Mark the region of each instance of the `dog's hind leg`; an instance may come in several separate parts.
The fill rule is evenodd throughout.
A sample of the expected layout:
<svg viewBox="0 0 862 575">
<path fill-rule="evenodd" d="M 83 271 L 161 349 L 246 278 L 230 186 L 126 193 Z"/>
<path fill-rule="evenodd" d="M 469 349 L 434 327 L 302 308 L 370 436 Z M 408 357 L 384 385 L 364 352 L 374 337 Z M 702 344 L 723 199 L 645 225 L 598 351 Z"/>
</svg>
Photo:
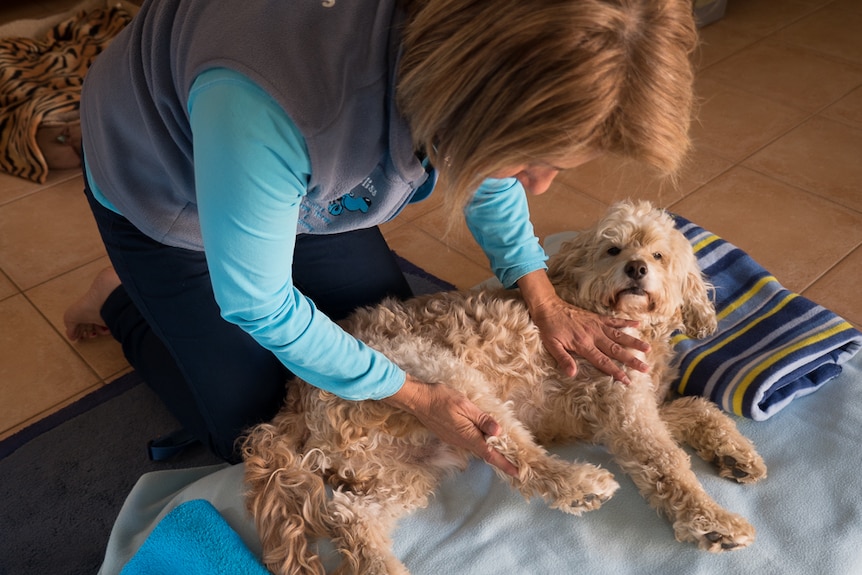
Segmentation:
<svg viewBox="0 0 862 575">
<path fill-rule="evenodd" d="M 734 422 L 713 403 L 702 397 L 682 397 L 660 407 L 661 416 L 677 441 L 691 446 L 703 460 L 713 463 L 718 469 L 720 476 L 742 483 L 751 483 L 766 477 L 767 473 L 765 462 L 756 451 L 752 443 L 739 432 Z"/>
<path fill-rule="evenodd" d="M 245 482 L 249 489 L 246 498 L 247 508 L 254 518 L 263 549 L 263 561 L 270 570 L 280 575 L 323 575 L 324 569 L 308 538 L 326 534 L 322 513 L 326 508 L 326 495 L 323 481 L 316 471 L 320 464 L 313 461 L 319 453 L 303 456 L 295 451 L 296 441 L 293 436 L 280 434 L 274 425 L 260 425 L 251 432 L 244 446 Z"/>
<path fill-rule="evenodd" d="M 614 407 L 604 412 L 597 428 L 596 439 L 605 444 L 651 505 L 667 516 L 672 523 L 678 541 L 691 541 L 703 549 L 715 552 L 745 547 L 754 540 L 755 530 L 745 519 L 722 508 L 704 490 L 691 469 L 689 456 L 677 443 L 660 417 L 658 409 L 649 386 L 635 383 L 625 388 L 619 387 L 607 390 L 605 397 Z"/>
<path fill-rule="evenodd" d="M 329 504 L 330 512 L 330 527 L 333 543 L 342 554 L 343 560 L 332 575 L 409 575 L 407 568 L 392 552 L 392 543 L 390 533 L 399 516 L 408 513 L 407 509 L 396 501 L 388 500 L 379 493 L 363 494 L 346 491 L 335 491 Z"/>
</svg>

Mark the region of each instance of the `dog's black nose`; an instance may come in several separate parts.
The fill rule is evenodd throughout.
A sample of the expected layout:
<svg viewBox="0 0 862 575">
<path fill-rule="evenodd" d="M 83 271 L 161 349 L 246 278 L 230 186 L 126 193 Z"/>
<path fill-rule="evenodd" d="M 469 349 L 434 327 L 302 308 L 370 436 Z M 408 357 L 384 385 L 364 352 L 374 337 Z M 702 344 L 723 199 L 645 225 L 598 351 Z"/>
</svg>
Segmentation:
<svg viewBox="0 0 862 575">
<path fill-rule="evenodd" d="M 628 263 L 625 268 L 625 272 L 628 277 L 635 280 L 639 280 L 646 276 L 648 272 L 647 264 L 641 260 L 633 260 Z"/>
</svg>

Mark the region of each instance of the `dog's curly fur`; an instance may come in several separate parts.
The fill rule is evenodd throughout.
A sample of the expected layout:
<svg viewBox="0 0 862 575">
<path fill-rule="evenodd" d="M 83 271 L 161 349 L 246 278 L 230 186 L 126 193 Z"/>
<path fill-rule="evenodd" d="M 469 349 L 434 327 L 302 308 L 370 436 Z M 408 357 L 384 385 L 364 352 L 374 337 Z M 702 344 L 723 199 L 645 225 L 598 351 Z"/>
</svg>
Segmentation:
<svg viewBox="0 0 862 575">
<path fill-rule="evenodd" d="M 675 229 L 671 216 L 645 203 L 622 202 L 613 206 L 597 225 L 569 240 L 549 262 L 549 275 L 559 295 L 570 303 L 602 314 L 632 318 L 641 322 L 631 332 L 652 345 L 643 358 L 652 368 L 649 374 L 627 369 L 632 385 L 623 385 L 581 360 L 575 378 L 560 375 L 517 291 L 447 292 L 401 302 L 392 300 L 357 312 L 345 323 L 346 330 L 381 351 L 418 379 L 456 387 L 499 422 L 504 432 L 488 441 L 519 468 L 519 477 L 500 476 L 526 497 L 541 496 L 552 507 L 575 515 L 597 508 L 619 488 L 611 473 L 592 464 L 562 461 L 541 447 L 553 442 L 589 441 L 605 445 L 651 505 L 670 518 L 677 540 L 693 542 L 710 552 L 744 547 L 754 540 L 754 530 L 745 519 L 720 507 L 702 488 L 680 443 L 689 444 L 700 457 L 715 464 L 720 475 L 746 484 L 766 476 L 765 465 L 750 442 L 739 433 L 731 419 L 702 397 L 668 398 L 674 374 L 670 336 L 676 329 L 698 338 L 714 332 L 717 324 L 709 286 L 704 280 L 688 241 Z M 285 407 L 271 423 L 254 427 L 244 444 L 249 507 L 263 542 L 265 564 L 276 573 L 320 573 L 324 572 L 308 541 L 312 537 L 331 537 L 344 559 L 337 573 L 406 574 L 408 569 L 392 554 L 389 533 L 399 517 L 425 504 L 444 474 L 465 468 L 469 453 L 441 442 L 412 416 L 378 401 L 350 402 L 297 381 L 290 385 Z M 325 482 L 335 489 L 328 497 Z"/>
</svg>

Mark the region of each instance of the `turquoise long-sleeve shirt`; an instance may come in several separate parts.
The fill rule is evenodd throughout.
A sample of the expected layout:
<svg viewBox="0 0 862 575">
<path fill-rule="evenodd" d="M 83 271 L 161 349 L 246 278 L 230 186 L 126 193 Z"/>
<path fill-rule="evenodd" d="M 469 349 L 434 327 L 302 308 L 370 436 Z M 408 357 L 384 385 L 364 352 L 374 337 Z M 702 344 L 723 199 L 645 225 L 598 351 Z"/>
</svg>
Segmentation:
<svg viewBox="0 0 862 575">
<path fill-rule="evenodd" d="M 349 335 L 316 308 L 313 302 L 292 284 L 292 266 L 297 228 L 310 177 L 311 164 L 303 136 L 288 115 L 263 89 L 242 74 L 222 68 L 205 71 L 195 81 L 187 104 L 193 140 L 197 206 L 204 246 L 215 297 L 224 318 L 246 330 L 261 346 L 273 352 L 290 371 L 313 385 L 347 399 L 379 399 L 396 394 L 405 381 L 405 372 L 382 355 Z M 465 212 L 468 226 L 489 258 L 494 274 L 508 287 L 533 270 L 544 269 L 546 257 L 532 229 L 524 189 L 515 178 L 485 180 Z M 117 211 L 90 178 L 89 183 L 96 198 L 108 208 Z"/>
</svg>

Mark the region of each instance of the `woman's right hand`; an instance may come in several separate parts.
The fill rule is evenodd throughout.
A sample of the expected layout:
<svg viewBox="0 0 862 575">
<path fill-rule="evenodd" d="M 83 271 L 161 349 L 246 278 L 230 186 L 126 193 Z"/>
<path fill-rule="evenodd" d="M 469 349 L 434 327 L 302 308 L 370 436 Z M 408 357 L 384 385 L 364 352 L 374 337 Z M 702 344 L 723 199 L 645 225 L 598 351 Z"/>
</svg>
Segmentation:
<svg viewBox="0 0 862 575">
<path fill-rule="evenodd" d="M 462 393 L 444 384 L 420 382 L 408 374 L 405 382 L 401 389 L 393 395 L 382 400 L 388 404 L 413 414 L 430 430 L 442 440 L 451 445 L 469 450 L 473 454 L 513 477 L 518 477 L 518 469 L 503 456 L 486 442 L 486 436 L 497 436 L 502 430 L 498 423 L 488 414 L 482 411 Z"/>
</svg>

